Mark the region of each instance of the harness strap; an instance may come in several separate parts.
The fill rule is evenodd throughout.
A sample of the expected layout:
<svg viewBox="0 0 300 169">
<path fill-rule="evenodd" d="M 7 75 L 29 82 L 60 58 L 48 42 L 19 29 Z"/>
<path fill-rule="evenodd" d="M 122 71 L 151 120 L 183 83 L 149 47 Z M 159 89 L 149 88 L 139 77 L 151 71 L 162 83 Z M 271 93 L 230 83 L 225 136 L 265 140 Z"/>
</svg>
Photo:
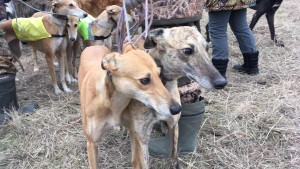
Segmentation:
<svg viewBox="0 0 300 169">
<path fill-rule="evenodd" d="M 88 28 L 88 32 L 89 40 L 104 40 L 110 37 L 113 31 L 113 25 L 112 25 L 108 23 L 102 22 L 98 22 L 104 25 L 101 25 L 99 26 L 101 26 L 105 25 L 110 27 L 105 27 L 106 28 L 111 28 L 111 29 L 110 33 L 106 36 L 94 36 L 91 29 L 92 25 L 92 22 L 90 22 Z"/>
<path fill-rule="evenodd" d="M 51 34 L 51 37 L 57 37 L 57 38 L 61 37 L 65 37 L 66 35 L 65 34 L 61 35 L 55 34 Z"/>
</svg>

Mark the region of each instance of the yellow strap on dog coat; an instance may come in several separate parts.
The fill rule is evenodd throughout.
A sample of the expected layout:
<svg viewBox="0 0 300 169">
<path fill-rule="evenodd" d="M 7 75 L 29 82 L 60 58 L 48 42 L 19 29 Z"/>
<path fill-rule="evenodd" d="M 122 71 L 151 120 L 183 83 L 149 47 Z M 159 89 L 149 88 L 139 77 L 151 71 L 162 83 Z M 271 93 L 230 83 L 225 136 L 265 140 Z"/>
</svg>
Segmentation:
<svg viewBox="0 0 300 169">
<path fill-rule="evenodd" d="M 50 35 L 45 28 L 43 23 L 42 21 L 42 17 L 38 17 L 40 18 L 18 18 L 17 20 L 15 19 L 12 20 L 12 26 L 19 40 L 24 41 L 34 41 L 42 39 L 51 37 L 51 33 Z"/>
</svg>

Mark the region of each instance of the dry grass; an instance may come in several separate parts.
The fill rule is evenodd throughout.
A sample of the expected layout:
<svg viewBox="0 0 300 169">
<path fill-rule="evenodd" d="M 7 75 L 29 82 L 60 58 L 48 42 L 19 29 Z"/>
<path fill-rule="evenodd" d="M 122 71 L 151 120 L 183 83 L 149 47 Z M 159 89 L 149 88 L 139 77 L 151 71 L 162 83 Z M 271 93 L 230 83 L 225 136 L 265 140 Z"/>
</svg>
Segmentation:
<svg viewBox="0 0 300 169">
<path fill-rule="evenodd" d="M 300 7 L 297 0 L 285 0 L 276 15 L 275 22 L 278 38 L 284 42 L 286 47 L 282 48 L 275 46 L 271 40 L 267 24 L 264 16 L 258 23 L 254 31 L 260 53 L 260 59 L 259 63 L 261 72 L 258 76 L 239 75 L 231 70 L 232 65 L 242 61 L 236 40 L 229 30 L 229 38 L 231 59 L 228 71 L 228 77 L 229 85 L 223 90 L 206 92 L 207 106 L 203 124 L 199 133 L 199 146 L 198 151 L 188 156 L 179 158 L 181 163 L 187 169 L 210 168 L 268 168 L 272 169 L 283 168 L 293 169 L 300 168 L 300 73 L 299 61 L 300 31 Z M 88 168 L 85 139 L 82 133 L 80 114 L 79 96 L 78 92 L 56 96 L 51 88 L 50 81 L 44 58 L 40 60 L 41 69 L 37 75 L 32 72 L 31 51 L 25 46 L 24 51 L 23 63 L 27 70 L 25 73 L 19 72 L 18 76 L 20 80 L 17 84 L 19 103 L 23 105 L 34 101 L 39 103 L 40 109 L 30 116 L 15 116 L 15 120 L 11 121 L 8 125 L 0 127 L 0 168 L 14 168 L 18 169 L 25 168 L 64 168 L 73 169 Z M 100 144 L 100 157 L 102 168 L 131 168 L 130 159 L 131 153 L 129 139 L 124 132 L 109 131 L 103 138 Z M 169 168 L 168 159 L 151 158 L 151 169 L 162 169 Z M 248 19 L 252 17 L 253 11 L 249 10 Z M 70 85 L 73 90 L 77 91 L 77 85 Z M 201 24 L 206 24 L 207 13 Z"/>
</svg>

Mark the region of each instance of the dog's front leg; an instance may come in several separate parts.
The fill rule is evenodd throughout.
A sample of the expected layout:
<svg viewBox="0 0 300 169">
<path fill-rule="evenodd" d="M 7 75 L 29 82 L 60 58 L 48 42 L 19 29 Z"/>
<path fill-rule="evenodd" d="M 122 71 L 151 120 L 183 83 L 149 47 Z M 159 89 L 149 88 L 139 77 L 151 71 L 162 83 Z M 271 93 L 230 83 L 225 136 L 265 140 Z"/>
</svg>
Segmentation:
<svg viewBox="0 0 300 169">
<path fill-rule="evenodd" d="M 37 61 L 37 50 L 34 48 L 32 48 L 33 53 L 33 57 L 34 71 L 35 72 L 39 71 L 39 69 Z"/>
<path fill-rule="evenodd" d="M 45 57 L 46 55 L 46 60 L 48 67 L 51 77 L 52 81 L 52 85 L 54 89 L 56 94 L 61 94 L 62 92 L 59 88 L 57 84 L 57 81 L 55 72 L 53 62 L 53 58 L 55 54 L 51 52 L 47 53 L 46 53 Z"/>
<path fill-rule="evenodd" d="M 66 84 L 65 69 L 65 61 L 67 56 L 66 56 L 67 40 L 64 38 L 61 49 L 58 55 L 59 57 L 60 73 L 60 77 L 62 85 L 63 88 L 66 93 L 68 93 L 72 92 L 72 90 L 68 88 Z"/>
<path fill-rule="evenodd" d="M 77 56 L 81 49 L 80 47 L 81 43 L 81 37 L 80 39 L 79 35 L 74 43 L 73 47 L 73 51 L 72 66 L 72 75 L 75 80 L 78 78 L 78 73 L 76 65 L 76 62 Z"/>
<path fill-rule="evenodd" d="M 157 121 L 155 117 L 153 112 L 141 103 L 137 101 L 132 101 L 130 105 L 130 114 L 131 118 L 129 124 L 125 125 L 129 130 L 130 137 L 131 141 L 132 157 L 132 161 L 133 169 L 149 169 L 149 160 L 148 143 L 153 126 L 156 121 Z"/>
<path fill-rule="evenodd" d="M 129 130 L 130 138 L 131 142 L 132 156 L 132 163 L 133 169 L 149 169 L 149 160 L 148 143 L 149 137 L 142 136 L 142 132 L 134 129 L 131 130 Z"/>
<path fill-rule="evenodd" d="M 65 60 L 65 66 L 66 64 L 65 68 L 66 72 L 65 70 L 66 80 L 69 85 L 72 81 L 73 83 L 73 79 L 71 75 L 73 71 L 72 68 L 72 59 L 73 53 L 71 52 L 73 52 L 72 48 L 73 46 L 73 42 L 68 42 L 68 44 L 66 50 L 66 56 L 67 56 Z"/>
<path fill-rule="evenodd" d="M 275 33 L 274 22 L 274 17 L 275 13 L 278 8 L 274 8 L 276 9 L 272 8 L 274 9 L 268 11 L 266 14 L 266 16 L 268 23 L 271 37 L 271 41 L 272 39 L 278 47 L 279 46 L 284 47 L 284 44 L 277 41 Z"/>
<path fill-rule="evenodd" d="M 97 160 L 98 156 L 98 147 L 97 142 L 91 141 L 88 140 L 87 143 L 88 159 L 90 167 L 90 169 L 98 169 L 98 167 L 99 169 Z"/>
<path fill-rule="evenodd" d="M 174 122 L 166 122 L 168 123 L 168 127 L 170 140 L 171 152 L 170 157 L 172 165 L 171 168 L 174 169 L 181 169 L 181 167 L 178 161 L 178 136 L 179 132 L 178 127 L 178 121 L 176 122 L 172 121 Z"/>
</svg>

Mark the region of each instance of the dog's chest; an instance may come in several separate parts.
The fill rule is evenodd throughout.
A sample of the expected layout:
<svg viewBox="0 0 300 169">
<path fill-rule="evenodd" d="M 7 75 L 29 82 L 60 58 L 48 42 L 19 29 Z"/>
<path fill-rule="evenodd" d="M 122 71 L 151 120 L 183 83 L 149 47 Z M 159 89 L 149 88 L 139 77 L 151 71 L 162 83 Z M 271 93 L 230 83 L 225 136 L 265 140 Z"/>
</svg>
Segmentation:
<svg viewBox="0 0 300 169">
<path fill-rule="evenodd" d="M 62 48 L 63 44 L 65 38 L 60 37 L 58 38 L 53 38 L 52 44 L 53 48 L 53 49 L 57 50 Z"/>
</svg>

